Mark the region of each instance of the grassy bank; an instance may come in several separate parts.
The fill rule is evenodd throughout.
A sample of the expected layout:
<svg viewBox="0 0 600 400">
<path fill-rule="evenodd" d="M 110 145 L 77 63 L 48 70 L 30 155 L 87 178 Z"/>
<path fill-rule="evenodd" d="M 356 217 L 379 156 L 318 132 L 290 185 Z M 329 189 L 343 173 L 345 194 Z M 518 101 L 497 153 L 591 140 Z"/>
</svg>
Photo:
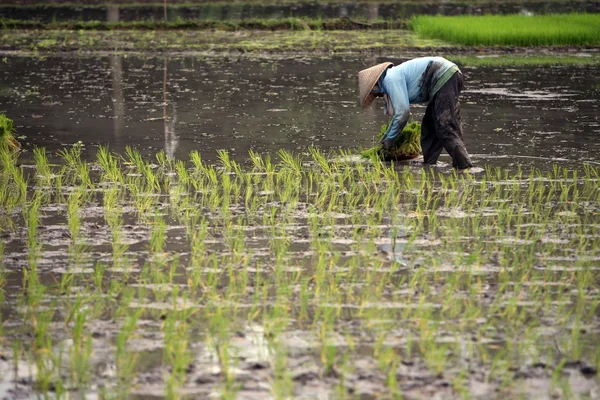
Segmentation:
<svg viewBox="0 0 600 400">
<path fill-rule="evenodd" d="M 439 39 L 456 44 L 476 46 L 480 45 L 489 46 L 501 45 L 516 46 L 545 46 L 568 45 L 600 45 L 600 14 L 556 14 L 552 15 L 526 16 L 522 15 L 496 16 L 418 16 L 411 20 L 412 29 L 422 37 Z"/>
<path fill-rule="evenodd" d="M 174 30 L 170 31 L 135 31 L 131 30 L 115 31 L 83 31 L 61 30 L 46 31 L 24 30 L 0 30 L 0 50 L 18 50 L 43 54 L 68 51 L 152 52 L 157 53 L 163 52 L 190 53 L 206 52 L 211 54 L 220 53 L 288 53 L 309 52 L 313 55 L 368 53 L 384 52 L 388 54 L 398 54 L 408 48 L 429 48 L 443 44 L 437 40 L 420 39 L 410 32 L 398 30 L 380 31 L 256 31 L 245 30 L 235 32 L 219 31 Z"/>
</svg>

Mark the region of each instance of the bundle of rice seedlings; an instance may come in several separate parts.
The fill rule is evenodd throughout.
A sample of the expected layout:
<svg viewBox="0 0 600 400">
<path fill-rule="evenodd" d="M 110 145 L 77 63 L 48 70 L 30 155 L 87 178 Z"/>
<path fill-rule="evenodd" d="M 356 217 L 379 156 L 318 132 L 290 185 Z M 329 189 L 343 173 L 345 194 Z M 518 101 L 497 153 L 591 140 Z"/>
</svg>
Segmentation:
<svg viewBox="0 0 600 400">
<path fill-rule="evenodd" d="M 0 149 L 5 148 L 10 150 L 15 151 L 20 149 L 20 145 L 15 136 L 14 135 L 13 120 L 7 117 L 3 114 L 0 114 Z"/>
<path fill-rule="evenodd" d="M 362 157 L 370 159 L 376 157 L 388 161 L 395 161 L 411 159 L 416 157 L 421 154 L 422 151 L 420 143 L 421 131 L 421 124 L 418 122 L 411 122 L 406 125 L 395 144 L 395 147 L 388 151 L 384 150 L 382 145 L 378 145 L 362 152 Z M 378 140 L 381 140 L 387 129 L 388 125 L 384 124 L 381 128 Z"/>
</svg>

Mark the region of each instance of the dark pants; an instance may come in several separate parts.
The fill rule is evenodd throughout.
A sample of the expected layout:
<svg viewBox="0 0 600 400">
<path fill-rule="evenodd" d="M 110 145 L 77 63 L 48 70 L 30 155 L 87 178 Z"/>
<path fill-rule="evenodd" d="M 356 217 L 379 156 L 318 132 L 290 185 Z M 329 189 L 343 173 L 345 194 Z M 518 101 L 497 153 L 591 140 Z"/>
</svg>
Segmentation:
<svg viewBox="0 0 600 400">
<path fill-rule="evenodd" d="M 461 122 L 459 95 L 463 86 L 463 78 L 461 73 L 456 72 L 438 91 L 428 105 L 422 121 L 421 134 L 421 144 L 425 164 L 435 164 L 443 149 L 452 157 L 453 167 L 461 169 L 472 167 L 471 161 L 464 144 Z"/>
</svg>

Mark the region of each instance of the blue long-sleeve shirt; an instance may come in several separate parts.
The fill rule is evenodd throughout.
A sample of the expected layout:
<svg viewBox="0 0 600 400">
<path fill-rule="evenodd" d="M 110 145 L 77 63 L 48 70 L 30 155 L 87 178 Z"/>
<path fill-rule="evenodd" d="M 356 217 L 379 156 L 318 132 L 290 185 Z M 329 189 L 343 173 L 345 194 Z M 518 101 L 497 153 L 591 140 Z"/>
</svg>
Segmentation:
<svg viewBox="0 0 600 400">
<path fill-rule="evenodd" d="M 430 101 L 437 92 L 458 69 L 456 65 L 442 57 L 423 57 L 410 60 L 386 70 L 379 80 L 374 92 L 386 94 L 394 111 L 392 119 L 383 138 L 388 140 L 395 141 L 407 123 L 410 116 L 410 105 L 412 104 Z"/>
</svg>

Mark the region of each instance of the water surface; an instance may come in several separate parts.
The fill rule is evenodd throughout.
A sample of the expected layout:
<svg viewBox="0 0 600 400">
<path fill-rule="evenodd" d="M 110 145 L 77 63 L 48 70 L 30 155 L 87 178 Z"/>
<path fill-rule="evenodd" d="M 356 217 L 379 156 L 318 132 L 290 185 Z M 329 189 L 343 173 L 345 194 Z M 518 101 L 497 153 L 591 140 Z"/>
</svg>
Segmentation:
<svg viewBox="0 0 600 400">
<path fill-rule="evenodd" d="M 25 137 L 26 146 L 44 146 L 50 153 L 81 140 L 86 146 L 85 156 L 94 158 L 97 145 L 109 145 L 112 150 L 122 152 L 126 146 L 132 146 L 148 155 L 164 149 L 170 155 L 185 159 L 191 150 L 199 150 L 206 159 L 215 159 L 217 149 L 226 149 L 239 159 L 245 159 L 250 149 L 262 153 L 276 153 L 280 148 L 302 153 L 310 144 L 326 149 L 369 147 L 381 125 L 387 121 L 378 102 L 366 111 L 358 106 L 357 71 L 388 58 L 271 60 L 135 57 L 115 55 L 104 57 L 8 57 L 0 66 L 0 111 L 14 120 L 18 134 Z M 462 118 L 466 144 L 476 163 L 488 163 L 496 166 L 519 165 L 546 165 L 549 160 L 565 163 L 597 162 L 600 128 L 598 66 L 529 67 L 462 67 L 465 77 L 465 86 L 462 98 Z M 421 120 L 425 105 L 412 106 L 412 119 Z M 448 162 L 450 158 L 443 154 L 439 161 Z M 390 59 L 398 64 L 403 59 Z"/>
</svg>

